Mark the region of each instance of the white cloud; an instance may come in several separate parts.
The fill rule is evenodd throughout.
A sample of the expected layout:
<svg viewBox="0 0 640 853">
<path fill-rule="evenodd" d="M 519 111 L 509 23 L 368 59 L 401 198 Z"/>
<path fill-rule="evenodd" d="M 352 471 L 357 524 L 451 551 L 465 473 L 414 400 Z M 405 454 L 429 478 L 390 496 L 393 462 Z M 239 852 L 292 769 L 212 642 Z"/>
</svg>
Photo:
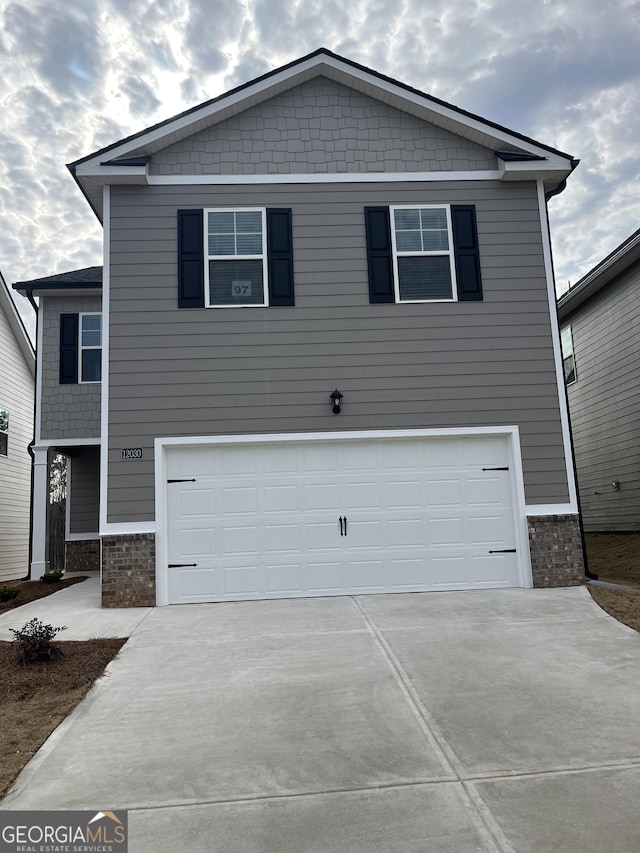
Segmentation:
<svg viewBox="0 0 640 853">
<path fill-rule="evenodd" d="M 510 0 L 355 0 L 218 0 L 141 0 L 68 0 L 63 4 L 40 0 L 0 0 L 0 106 L 3 118 L 0 134 L 0 265 L 8 282 L 101 263 L 100 230 L 97 221 L 66 169 L 65 164 L 324 45 L 378 71 L 573 154 L 582 161 L 563 194 L 551 201 L 550 210 L 558 281 L 575 280 L 639 226 L 640 203 L 636 193 L 639 165 L 640 72 L 637 59 L 640 7 L 638 0 L 581 0 L 579 7 L 567 0 L 514 3 Z"/>
</svg>

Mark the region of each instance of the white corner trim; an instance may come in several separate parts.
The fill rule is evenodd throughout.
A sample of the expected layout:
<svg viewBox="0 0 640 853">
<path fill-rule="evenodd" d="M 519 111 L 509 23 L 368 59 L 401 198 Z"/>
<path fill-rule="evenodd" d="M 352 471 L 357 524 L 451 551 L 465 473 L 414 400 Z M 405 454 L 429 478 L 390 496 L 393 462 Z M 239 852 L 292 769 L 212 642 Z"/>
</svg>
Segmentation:
<svg viewBox="0 0 640 853">
<path fill-rule="evenodd" d="M 103 277 L 102 300 L 102 322 L 101 407 L 100 499 L 99 504 L 99 530 L 103 530 L 107 523 L 108 465 L 108 411 L 109 389 L 109 328 L 110 294 L 110 186 L 103 186 Z"/>
<path fill-rule="evenodd" d="M 43 342 L 44 334 L 43 330 L 44 308 L 43 300 L 40 300 L 36 318 L 37 325 L 36 346 L 36 364 L 35 387 L 35 413 L 34 436 L 35 444 L 41 444 L 42 406 L 43 359 Z"/>
<path fill-rule="evenodd" d="M 473 181 L 500 180 L 502 173 L 498 170 L 479 170 L 473 171 L 400 172 L 328 173 L 239 174 L 235 175 L 208 174 L 196 175 L 150 175 L 148 179 L 149 185 L 171 186 L 208 185 L 246 185 L 347 183 L 351 184 L 366 183 L 458 181 Z"/>
<path fill-rule="evenodd" d="M 552 515 L 578 515 L 576 507 L 569 503 L 563 504 L 526 505 L 526 513 L 527 517 L 532 517 Z"/>
<path fill-rule="evenodd" d="M 573 464 L 573 454 L 567 398 L 564 381 L 564 375 L 555 289 L 555 284 L 547 209 L 544 187 L 542 180 L 537 180 L 537 186 L 544 260 L 547 283 L 549 312 L 555 364 L 557 390 L 562 430 L 566 472 L 569 495 L 569 502 L 573 513 L 578 513 L 578 500 L 575 474 Z"/>
</svg>

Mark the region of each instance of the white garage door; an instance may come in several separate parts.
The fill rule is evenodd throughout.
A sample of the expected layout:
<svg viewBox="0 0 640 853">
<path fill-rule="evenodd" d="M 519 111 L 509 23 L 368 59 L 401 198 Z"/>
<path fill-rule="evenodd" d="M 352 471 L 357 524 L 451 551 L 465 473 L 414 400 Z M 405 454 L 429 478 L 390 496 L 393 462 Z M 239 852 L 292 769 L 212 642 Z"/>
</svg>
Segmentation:
<svg viewBox="0 0 640 853">
<path fill-rule="evenodd" d="M 434 438 L 298 442 L 176 447 L 167 449 L 167 562 L 169 603 L 521 586 L 515 536 L 512 486 L 507 437 Z"/>
</svg>

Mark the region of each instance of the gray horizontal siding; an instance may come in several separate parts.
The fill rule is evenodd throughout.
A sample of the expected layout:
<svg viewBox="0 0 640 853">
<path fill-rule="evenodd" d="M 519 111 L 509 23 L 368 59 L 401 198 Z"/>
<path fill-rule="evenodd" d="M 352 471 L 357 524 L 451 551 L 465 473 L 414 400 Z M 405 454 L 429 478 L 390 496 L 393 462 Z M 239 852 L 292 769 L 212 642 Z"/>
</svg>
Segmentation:
<svg viewBox="0 0 640 853">
<path fill-rule="evenodd" d="M 638 345 L 640 265 L 637 263 L 582 306 L 567 321 L 572 327 L 577 375 L 577 381 L 568 387 L 568 391 L 580 495 L 585 529 L 590 531 L 607 530 L 640 530 L 640 354 Z M 615 480 L 621 484 L 619 490 L 614 490 L 611 485 Z"/>
<path fill-rule="evenodd" d="M 151 174 L 169 175 L 192 174 L 264 174 L 362 172 L 387 171 L 391 172 L 496 169 L 496 159 L 493 152 L 419 119 L 326 78 L 317 77 L 198 133 L 155 154 L 150 165 Z"/>
<path fill-rule="evenodd" d="M 92 383 L 60 385 L 59 377 L 60 315 L 66 313 L 101 311 L 101 298 L 97 296 L 43 296 L 40 301 L 40 321 L 43 325 L 42 353 L 39 357 L 42 368 L 42 416 L 41 439 L 63 439 L 94 438 L 100 436 L 101 385 Z"/>
<path fill-rule="evenodd" d="M 535 185 L 470 182 L 336 186 L 118 187 L 112 189 L 109 457 L 109 522 L 145 521 L 153 517 L 153 437 L 161 436 L 371 429 L 520 426 L 528 503 L 563 503 L 568 497 Z M 292 206 L 296 307 L 182 310 L 177 310 L 176 210 L 183 206 Z M 484 302 L 383 305 L 369 305 L 363 209 L 366 204 L 476 203 L 484 290 Z M 345 395 L 342 415 L 331 414 L 328 395 L 337 385 Z M 144 460 L 121 462 L 120 448 L 144 446 Z M 131 225 L 145 221 L 144 235 Z M 339 257 L 334 252 L 333 239 L 339 239 Z"/>
<path fill-rule="evenodd" d="M 100 453 L 99 447 L 76 448 L 68 466 L 70 471 L 69 506 L 69 533 L 74 534 L 97 534 L 99 530 Z"/>
</svg>

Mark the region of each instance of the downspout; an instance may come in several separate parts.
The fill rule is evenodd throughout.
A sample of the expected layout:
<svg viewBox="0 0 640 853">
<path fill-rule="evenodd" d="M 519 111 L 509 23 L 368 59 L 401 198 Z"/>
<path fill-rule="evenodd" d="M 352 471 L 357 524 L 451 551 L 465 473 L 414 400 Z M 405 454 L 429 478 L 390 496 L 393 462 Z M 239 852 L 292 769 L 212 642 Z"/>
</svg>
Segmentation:
<svg viewBox="0 0 640 853">
<path fill-rule="evenodd" d="M 584 574 L 588 580 L 598 580 L 598 575 L 589 570 L 585 534 L 582 515 L 580 493 L 577 472 L 572 427 L 567 388 L 565 382 L 564 387 L 564 392 L 568 416 L 568 422 L 571 451 L 571 457 L 573 473 L 576 485 L 576 497 L 577 503 L 579 527 L 583 554 L 584 570 Z M 556 188 L 545 193 L 545 201 L 547 204 L 550 199 L 556 195 L 560 194 L 566 187 L 566 178 Z M 549 235 L 549 245 L 552 252 L 549 220 L 547 215 L 547 227 Z M 572 171 L 578 164 L 579 160 L 572 160 Z M 556 301 L 556 316 L 559 328 L 559 319 L 557 309 L 557 299 Z"/>
<path fill-rule="evenodd" d="M 35 462 L 33 450 L 36 440 L 36 433 L 37 385 L 39 378 L 39 374 L 38 365 L 41 354 L 36 351 L 36 365 L 34 389 L 34 416 L 33 420 L 34 428 L 34 433 L 33 438 L 27 448 L 30 457 L 32 462 L 30 480 L 30 494 L 31 496 L 29 514 L 29 541 L 27 575 L 20 580 L 28 582 L 31 578 L 31 568 L 33 553 L 33 522 L 34 478 L 34 466 Z M 40 316 L 38 306 L 33 297 L 33 288 L 28 288 L 26 292 L 27 297 L 35 312 L 36 318 L 36 347 L 38 339 L 38 327 L 40 320 Z"/>
</svg>

